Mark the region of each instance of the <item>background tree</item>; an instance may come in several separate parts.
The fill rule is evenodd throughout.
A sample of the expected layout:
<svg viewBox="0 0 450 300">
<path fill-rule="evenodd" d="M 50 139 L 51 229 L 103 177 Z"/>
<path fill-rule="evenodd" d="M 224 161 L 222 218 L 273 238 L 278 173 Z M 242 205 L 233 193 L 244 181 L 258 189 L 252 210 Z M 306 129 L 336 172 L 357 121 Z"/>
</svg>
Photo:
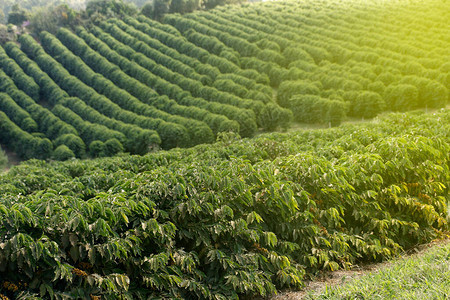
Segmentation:
<svg viewBox="0 0 450 300">
<path fill-rule="evenodd" d="M 121 18 L 125 16 L 131 16 L 137 14 L 138 10 L 134 4 L 126 3 L 121 0 L 94 0 L 87 2 L 85 12 L 87 17 L 92 19 L 96 19 Z"/>
<path fill-rule="evenodd" d="M 169 12 L 172 2 L 172 0 L 153 0 L 153 11 L 154 17 L 155 19 L 159 19 L 165 14 Z"/>
<path fill-rule="evenodd" d="M 170 8 L 170 12 L 173 13 L 186 13 L 191 12 L 200 8 L 203 4 L 203 0 L 172 0 L 172 2 Z"/>
<path fill-rule="evenodd" d="M 36 9 L 33 13 L 30 19 L 30 27 L 32 32 L 37 35 L 43 31 L 47 31 L 51 33 L 56 33 L 60 27 L 69 27 L 73 28 L 76 26 L 81 24 L 81 20 L 80 13 L 71 8 L 66 4 L 62 4 L 55 7 L 45 7 Z"/>
<path fill-rule="evenodd" d="M 148 2 L 143 5 L 141 10 L 141 14 L 149 18 L 153 18 L 154 16 L 153 2 Z"/>
<path fill-rule="evenodd" d="M 0 23 L 3 24 L 4 24 L 6 20 L 5 17 L 4 11 L 0 8 Z"/>
<path fill-rule="evenodd" d="M 29 11 L 25 10 L 26 9 L 21 8 L 19 4 L 14 4 L 16 5 L 13 5 L 10 12 L 9 13 L 8 18 L 8 22 L 9 24 L 13 24 L 19 26 L 21 26 L 25 21 L 29 20 L 30 16 L 30 15 Z"/>
<path fill-rule="evenodd" d="M 0 24 L 0 44 L 4 44 L 8 42 L 16 40 L 16 35 L 12 29 L 11 27 L 12 27 L 11 25 L 7 26 L 7 25 Z"/>
</svg>

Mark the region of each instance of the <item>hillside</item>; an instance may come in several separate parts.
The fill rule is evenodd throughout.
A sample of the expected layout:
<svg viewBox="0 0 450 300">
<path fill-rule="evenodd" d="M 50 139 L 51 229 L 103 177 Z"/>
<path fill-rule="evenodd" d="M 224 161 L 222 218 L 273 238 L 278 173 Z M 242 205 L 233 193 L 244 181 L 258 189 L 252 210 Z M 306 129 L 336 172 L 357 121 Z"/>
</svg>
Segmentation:
<svg viewBox="0 0 450 300">
<path fill-rule="evenodd" d="M 347 1 L 280 1 L 231 6 L 183 15 L 167 14 L 162 23 L 140 16 L 136 18 L 111 19 L 87 28 L 79 27 L 73 32 L 62 27 L 56 35 L 42 31 L 38 41 L 25 34 L 18 39 L 20 44 L 8 43 L 0 50 L 0 117 L 1 121 L 0 142 L 23 158 L 58 159 L 110 156 L 124 151 L 134 154 L 141 154 L 161 148 L 187 147 L 215 141 L 220 132 L 237 132 L 243 137 L 250 137 L 261 131 L 287 129 L 292 122 L 323 123 L 333 126 L 340 124 L 346 117 L 371 118 L 382 112 L 445 107 L 449 100 L 449 88 L 450 10 L 446 2 L 436 0 L 400 2 L 372 1 L 363 2 Z"/>
<path fill-rule="evenodd" d="M 11 169 L 0 176 L 0 293 L 12 299 L 29 299 L 34 296 L 47 298 L 118 299 L 176 298 L 183 299 L 236 299 L 240 297 L 271 294 L 282 288 L 301 288 L 304 280 L 320 270 L 334 270 L 358 263 L 378 261 L 394 256 L 409 248 L 440 236 L 449 231 L 450 133 L 450 110 L 442 110 L 433 114 L 391 114 L 365 124 L 342 126 L 330 129 L 266 134 L 250 139 L 238 140 L 234 134 L 221 135 L 220 142 L 186 149 L 174 149 L 145 155 L 49 163 L 33 159 Z"/>
</svg>

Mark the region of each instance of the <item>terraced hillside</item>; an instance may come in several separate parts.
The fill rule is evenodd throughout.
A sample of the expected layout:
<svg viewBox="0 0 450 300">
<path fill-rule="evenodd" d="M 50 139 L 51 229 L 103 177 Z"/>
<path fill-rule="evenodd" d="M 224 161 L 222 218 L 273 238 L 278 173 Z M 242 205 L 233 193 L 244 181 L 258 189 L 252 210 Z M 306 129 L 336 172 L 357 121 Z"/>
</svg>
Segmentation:
<svg viewBox="0 0 450 300">
<path fill-rule="evenodd" d="M 232 131 L 244 137 L 251 137 L 259 130 L 270 131 L 289 127 L 291 121 L 337 125 L 347 117 L 370 118 L 386 110 L 402 111 L 420 108 L 437 108 L 445 106 L 449 101 L 450 71 L 450 9 L 445 1 L 436 0 L 403 2 L 369 1 L 307 1 L 270 2 L 227 7 L 184 15 L 165 15 L 164 24 L 141 16 L 137 18 L 113 19 L 88 28 L 79 28 L 73 32 L 63 28 L 55 35 L 42 31 L 38 41 L 27 35 L 19 37 L 19 45 L 8 42 L 0 52 L 0 142 L 23 157 L 66 159 L 71 157 L 108 156 L 123 151 L 142 154 L 156 148 L 186 147 L 214 141 L 218 133 Z"/>
</svg>

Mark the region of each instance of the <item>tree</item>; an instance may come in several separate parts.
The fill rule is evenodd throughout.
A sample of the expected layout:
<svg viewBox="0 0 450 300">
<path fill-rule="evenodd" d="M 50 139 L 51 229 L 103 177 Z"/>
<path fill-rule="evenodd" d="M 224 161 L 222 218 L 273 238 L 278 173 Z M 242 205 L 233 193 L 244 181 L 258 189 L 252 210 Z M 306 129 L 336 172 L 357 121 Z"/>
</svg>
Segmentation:
<svg viewBox="0 0 450 300">
<path fill-rule="evenodd" d="M 37 35 L 43 31 L 47 31 L 51 33 L 56 33 L 59 28 L 63 26 L 73 28 L 81 23 L 80 14 L 76 11 L 72 9 L 66 4 L 63 4 L 58 6 L 49 8 L 40 8 L 34 12 L 30 19 L 30 26 L 32 31 Z"/>
<path fill-rule="evenodd" d="M 163 15 L 169 12 L 172 2 L 172 0 L 153 0 L 153 15 L 155 19 L 161 19 Z"/>
<path fill-rule="evenodd" d="M 55 146 L 65 145 L 72 151 L 75 156 L 79 157 L 83 157 L 85 153 L 86 147 L 83 141 L 80 137 L 73 134 L 66 134 L 59 136 L 54 142 Z"/>
<path fill-rule="evenodd" d="M 377 114 L 382 112 L 386 108 L 386 104 L 380 94 L 373 92 L 368 91 L 360 92 L 356 98 L 356 101 L 352 105 L 353 114 L 360 117 L 371 118 L 376 116 Z"/>
<path fill-rule="evenodd" d="M 154 17 L 154 13 L 153 2 L 146 2 L 148 3 L 144 4 L 141 10 L 141 14 L 149 18 L 153 18 Z"/>
<path fill-rule="evenodd" d="M 387 107 L 395 111 L 404 111 L 412 109 L 417 108 L 419 94 L 418 90 L 415 86 L 408 84 L 398 84 L 394 85 L 391 85 L 386 88 L 385 93 L 385 97 L 384 95 L 386 101 Z"/>
<path fill-rule="evenodd" d="M 0 9 L 0 23 L 3 24 L 5 23 L 6 19 L 5 20 L 5 15 L 2 9 Z"/>
<path fill-rule="evenodd" d="M 203 0 L 174 0 L 170 1 L 172 2 L 170 6 L 170 12 L 173 13 L 188 13 L 198 9 L 202 6 L 203 2 Z"/>
<path fill-rule="evenodd" d="M 131 16 L 136 15 L 138 11 L 135 5 L 123 2 L 122 0 L 92 0 L 87 3 L 85 12 L 87 16 L 93 20 L 99 20 L 113 18 L 121 18 L 127 16 Z"/>
<path fill-rule="evenodd" d="M 105 147 L 104 143 L 98 140 L 94 140 L 96 141 L 91 142 L 89 146 L 89 153 L 91 157 L 101 157 L 105 156 Z"/>
<path fill-rule="evenodd" d="M 336 126 L 340 125 L 343 120 L 345 119 L 346 115 L 347 107 L 346 103 L 341 101 L 336 100 L 332 100 L 328 102 L 328 104 L 327 111 L 325 115 L 325 121 L 330 123 L 331 126 Z"/>
<path fill-rule="evenodd" d="M 8 42 L 10 42 L 16 40 L 16 35 L 12 29 L 12 25 L 8 25 L 8 26 L 1 24 L 0 25 L 0 44 L 4 44 Z"/>
<path fill-rule="evenodd" d="M 13 24 L 19 26 L 21 26 L 25 21 L 29 20 L 30 16 L 30 13 L 26 10 L 22 8 L 21 8 L 19 4 L 14 4 L 16 5 L 13 5 L 10 12 L 8 16 L 8 24 Z"/>
<path fill-rule="evenodd" d="M 113 138 L 108 140 L 104 143 L 104 152 L 105 156 L 113 156 L 121 152 L 123 152 L 124 149 L 122 145 L 117 139 Z"/>
</svg>

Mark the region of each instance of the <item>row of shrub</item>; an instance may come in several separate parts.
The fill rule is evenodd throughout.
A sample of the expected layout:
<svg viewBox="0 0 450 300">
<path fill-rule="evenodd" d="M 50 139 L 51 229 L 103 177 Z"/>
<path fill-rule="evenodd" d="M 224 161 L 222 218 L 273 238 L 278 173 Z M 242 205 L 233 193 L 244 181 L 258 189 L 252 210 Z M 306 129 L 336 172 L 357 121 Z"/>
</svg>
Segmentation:
<svg viewBox="0 0 450 300">
<path fill-rule="evenodd" d="M 257 116 L 263 108 L 263 104 L 258 101 L 253 101 L 249 99 L 243 99 L 230 94 L 221 92 L 214 88 L 204 85 L 200 82 L 185 77 L 178 73 L 173 72 L 166 68 L 158 64 L 149 57 L 153 58 L 153 50 L 144 43 L 137 39 L 131 36 L 114 25 L 103 24 L 103 28 L 115 38 L 124 44 L 119 46 L 129 45 L 134 49 L 143 53 L 147 58 L 143 57 L 138 61 L 141 65 L 143 60 L 145 63 L 145 67 L 160 78 L 170 81 L 174 86 L 169 89 L 166 87 L 160 91 L 161 93 L 167 90 L 174 90 L 174 94 L 169 94 L 169 96 L 175 99 L 179 99 L 181 97 L 183 90 L 189 92 L 192 96 L 206 99 L 208 101 L 216 102 L 253 110 Z M 262 126 L 265 124 L 260 124 L 258 125 Z M 156 90 L 159 87 L 155 86 Z"/>
<path fill-rule="evenodd" d="M 140 127 L 157 131 L 161 138 L 161 144 L 163 148 L 172 148 L 178 146 L 185 146 L 189 144 L 189 137 L 186 128 L 180 125 L 164 121 L 160 119 L 149 118 L 123 109 L 106 97 L 97 93 L 94 89 L 84 83 L 79 79 L 71 74 L 65 69 L 53 58 L 44 51 L 30 35 L 22 35 L 19 40 L 24 51 L 28 53 L 40 67 L 52 77 L 59 86 L 64 89 L 71 95 L 80 98 L 89 105 L 105 115 L 122 121 L 126 123 L 136 124 Z M 95 77 L 96 81 L 100 79 L 100 83 L 103 82 L 102 78 Z"/>
<path fill-rule="evenodd" d="M 40 89 L 34 80 L 29 76 L 24 73 L 14 60 L 10 59 L 2 47 L 0 47 L 0 66 L 8 76 L 14 80 L 15 84 L 35 101 L 39 101 Z"/>
<path fill-rule="evenodd" d="M 189 135 L 189 144 L 180 146 L 194 145 L 213 141 L 213 134 L 210 128 L 203 122 L 174 115 L 161 111 L 149 105 L 144 104 L 138 99 L 131 95 L 126 91 L 119 88 L 112 82 L 101 75 L 95 72 L 84 63 L 82 59 L 71 52 L 56 38 L 52 35 L 46 32 L 41 32 L 41 42 L 46 51 L 64 66 L 68 71 L 86 84 L 90 85 L 100 94 L 104 95 L 124 109 L 146 117 L 163 120 L 174 124 L 178 124 L 186 128 Z M 115 66 L 116 71 L 119 72 L 118 76 L 123 76 L 124 74 L 117 70 L 117 66 Z M 114 70 L 108 69 L 108 72 L 114 73 Z"/>
<path fill-rule="evenodd" d="M 39 137 L 42 133 L 52 141 L 55 151 L 60 146 L 65 145 L 70 151 L 72 157 L 84 157 L 86 147 L 83 141 L 78 135 L 78 131 L 72 126 L 62 120 L 51 111 L 36 103 L 27 95 L 14 84 L 13 80 L 0 70 L 0 77 L 1 81 L 0 88 L 2 103 L 10 103 L 17 111 L 19 105 L 23 112 L 21 113 L 11 111 L 6 108 L 2 108 L 2 111 L 9 115 L 18 127 L 27 132 L 37 134 Z M 17 116 L 21 116 L 24 111 L 28 114 L 27 118 L 22 116 L 20 120 L 16 120 Z M 53 155 L 53 158 L 60 158 L 56 155 Z"/>
<path fill-rule="evenodd" d="M 174 68 L 169 64 L 160 61 L 162 56 L 160 51 L 166 52 L 170 52 L 172 57 L 180 58 L 178 53 L 171 48 L 161 44 L 161 42 L 146 34 L 147 24 L 142 24 L 131 18 L 127 23 L 132 24 L 132 26 L 128 26 L 123 22 L 119 20 L 110 20 L 110 22 L 116 25 L 127 33 L 143 42 L 151 47 L 146 48 L 144 52 L 141 48 L 135 49 L 144 53 L 156 61 L 161 63 L 172 70 L 184 75 L 185 72 L 179 71 L 181 67 Z M 215 57 L 210 55 L 210 56 L 207 60 L 208 64 L 218 66 L 220 71 L 223 73 L 238 73 L 242 70 L 238 67 L 240 62 L 236 61 L 237 65 L 231 63 L 233 59 L 230 55 L 226 55 L 223 57 Z M 246 91 L 243 95 L 235 94 L 242 98 L 249 98 L 255 100 L 261 100 L 265 102 L 267 98 L 258 90 L 254 90 L 250 91 Z M 210 76 L 210 80 L 198 80 L 205 84 L 210 86 L 213 80 Z M 196 68 L 200 68 L 200 64 L 203 66 L 200 62 L 196 62 Z M 235 93 L 234 90 L 223 90 L 224 92 Z M 250 80 L 254 83 L 256 83 L 253 79 L 245 78 L 246 80 Z M 240 81 L 235 81 L 236 84 L 240 85 Z M 212 37 L 205 37 L 205 39 L 212 39 Z M 198 79 L 188 76 L 197 81 Z M 139 27 L 143 32 L 137 30 Z M 246 88 L 242 85 L 241 89 Z M 177 60 L 180 64 L 184 64 Z M 113 34 L 116 31 L 112 30 Z M 214 77 L 219 76 L 215 74 Z M 132 27 L 133 25 L 136 29 Z"/>
<path fill-rule="evenodd" d="M 46 159 L 51 157 L 53 150 L 52 142 L 46 138 L 35 136 L 19 127 L 2 111 L 0 111 L 0 142 L 5 145 L 6 145 L 19 156 L 25 159 L 35 158 Z"/>
<path fill-rule="evenodd" d="M 125 71 L 132 77 L 149 86 L 153 86 L 157 91 L 171 97 L 181 105 L 198 107 L 209 111 L 215 114 L 220 114 L 225 116 L 229 119 L 238 122 L 240 132 L 245 136 L 250 136 L 254 134 L 257 128 L 255 113 L 249 109 L 245 109 L 233 106 L 229 104 L 213 101 L 209 102 L 204 99 L 192 97 L 189 92 L 184 90 L 177 85 L 169 82 L 150 72 L 146 67 L 154 65 L 154 62 L 141 53 L 135 53 L 131 50 L 131 56 L 127 56 L 127 58 L 138 62 L 139 64 L 134 63 L 126 60 L 122 55 L 126 56 L 130 51 L 126 51 L 127 47 L 98 29 L 92 31 L 99 40 L 94 45 L 92 39 L 90 45 L 102 55 L 109 58 L 114 62 L 122 66 Z M 111 51 L 111 47 L 116 51 Z"/>
<path fill-rule="evenodd" d="M 79 37 L 68 31 L 63 29 L 59 31 L 58 37 L 74 54 L 79 56 L 90 67 L 110 80 L 119 87 L 133 95 L 140 101 L 154 107 L 160 108 L 172 116 L 164 115 L 169 120 L 181 117 L 188 119 L 192 124 L 182 124 L 196 131 L 193 127 L 198 126 L 198 134 L 203 135 L 192 141 L 196 144 L 203 142 L 210 142 L 211 134 L 200 130 L 205 125 L 198 122 L 203 120 L 211 129 L 216 134 L 221 131 L 238 131 L 238 125 L 221 115 L 214 114 L 200 108 L 180 105 L 166 97 L 162 97 L 143 82 L 148 83 L 154 79 L 152 82 L 158 84 L 157 77 L 135 63 L 121 56 L 111 49 L 105 44 L 94 36 L 79 28 L 78 33 Z M 134 56 L 135 60 L 138 60 L 138 56 Z M 142 79 L 141 82 L 134 78 Z"/>
<path fill-rule="evenodd" d="M 383 24 L 378 14 L 387 8 L 374 5 L 374 14 L 363 13 L 371 18 L 362 19 L 359 11 L 362 7 L 354 7 L 349 3 L 344 6 L 351 7 L 348 17 L 356 22 L 362 21 L 363 26 L 354 27 L 347 20 L 342 21 L 336 16 L 342 13 L 343 5 L 337 10 L 332 9 L 337 3 L 320 3 L 316 4 L 325 8 L 320 11 L 312 11 L 312 6 L 304 6 L 297 3 L 267 3 L 241 8 L 230 7 L 180 16 L 167 16 L 165 22 L 174 26 L 188 39 L 200 46 L 215 52 L 234 51 L 241 67 L 254 69 L 269 76 L 272 85 L 277 86 L 284 81 L 295 81 L 304 80 L 319 83 L 319 91 L 313 94 L 322 97 L 340 100 L 350 103 L 348 115 L 358 117 L 372 117 L 386 109 L 401 111 L 419 108 L 435 108 L 444 107 L 448 102 L 450 92 L 446 85 L 450 77 L 445 70 L 445 42 L 439 39 L 434 42 L 419 31 L 420 22 L 415 23 L 418 39 L 413 40 L 406 38 L 404 43 L 394 43 L 398 39 L 385 30 L 404 30 L 397 24 Z M 252 50 L 252 57 L 233 42 L 240 39 L 257 47 L 260 50 Z M 375 24 L 382 24 L 383 29 L 367 36 L 366 31 L 373 28 L 372 19 Z M 434 13 L 422 22 L 438 22 L 438 14 Z M 434 48 L 420 42 L 426 40 L 438 47 Z M 266 52 L 264 56 L 265 61 L 260 61 L 258 53 Z M 404 12 L 413 10 L 413 5 L 402 8 Z M 212 41 L 206 40 L 206 35 L 213 35 Z M 443 30 L 436 29 L 437 36 Z M 303 94 L 293 90 L 293 94 Z M 284 100 L 278 98 L 280 105 Z M 221 28 L 227 33 L 220 33 Z"/>
<path fill-rule="evenodd" d="M 154 21 L 144 17 L 137 17 L 141 24 L 137 25 L 126 19 L 127 22 L 151 36 L 155 37 L 166 45 L 175 49 L 181 53 L 184 53 L 200 61 L 205 64 L 209 64 L 220 69 L 221 68 L 235 68 L 232 63 L 215 55 L 209 54 L 209 52 L 202 48 L 188 41 L 178 34 L 172 34 L 166 31 L 159 30 L 157 26 L 154 26 Z M 239 75 L 246 77 L 259 83 L 268 83 L 267 78 L 268 77 L 253 70 L 241 70 L 235 72 Z M 151 25 L 147 27 L 145 24 Z"/>
<path fill-rule="evenodd" d="M 75 157 L 84 157 L 86 148 L 85 143 L 89 144 L 94 141 L 107 141 L 113 138 L 118 138 L 125 141 L 125 136 L 119 134 L 97 124 L 93 124 L 83 121 L 80 117 L 69 110 L 61 107 L 57 105 L 50 111 L 35 103 L 22 91 L 17 88 L 9 77 L 0 70 L 0 77 L 4 83 L 0 88 L 1 91 L 9 92 L 14 99 L 5 93 L 0 93 L 0 110 L 5 113 L 12 123 L 22 130 L 35 136 L 41 138 L 48 136 L 53 137 L 51 147 L 43 154 L 41 149 L 36 150 L 32 148 L 26 151 L 18 151 L 17 147 L 12 139 L 5 139 L 4 143 L 14 149 L 20 157 L 24 159 L 33 158 L 36 153 L 41 153 L 39 158 L 51 158 L 59 160 L 64 160 Z M 90 156 L 95 157 L 105 155 L 112 155 L 124 151 L 120 143 L 116 153 L 108 152 L 100 153 L 90 148 Z M 23 147 L 31 147 L 30 143 L 35 143 L 39 147 L 44 147 L 35 141 L 31 141 Z M 7 129 L 16 133 L 21 132 L 12 126 Z M 33 118 L 34 115 L 41 125 L 39 126 Z M 25 107 L 25 110 L 17 104 L 19 103 Z M 26 111 L 31 110 L 31 115 Z M 24 137 L 18 140 L 23 141 Z M 43 137 L 40 132 L 44 133 Z"/>
<path fill-rule="evenodd" d="M 151 298 L 204 299 L 233 299 L 267 297 L 282 289 L 300 289 L 306 279 L 323 270 L 334 270 L 391 258 L 422 243 L 444 236 L 449 230 L 448 191 L 447 185 L 450 169 L 450 112 L 443 110 L 434 114 L 391 114 L 369 124 L 348 125 L 326 130 L 263 134 L 251 139 L 237 139 L 236 134 L 221 134 L 219 143 L 135 156 L 126 156 L 86 161 L 73 161 L 56 164 L 33 160 L 14 168 L 0 178 L 0 293 L 10 298 L 65 298 L 147 299 Z"/>
</svg>

